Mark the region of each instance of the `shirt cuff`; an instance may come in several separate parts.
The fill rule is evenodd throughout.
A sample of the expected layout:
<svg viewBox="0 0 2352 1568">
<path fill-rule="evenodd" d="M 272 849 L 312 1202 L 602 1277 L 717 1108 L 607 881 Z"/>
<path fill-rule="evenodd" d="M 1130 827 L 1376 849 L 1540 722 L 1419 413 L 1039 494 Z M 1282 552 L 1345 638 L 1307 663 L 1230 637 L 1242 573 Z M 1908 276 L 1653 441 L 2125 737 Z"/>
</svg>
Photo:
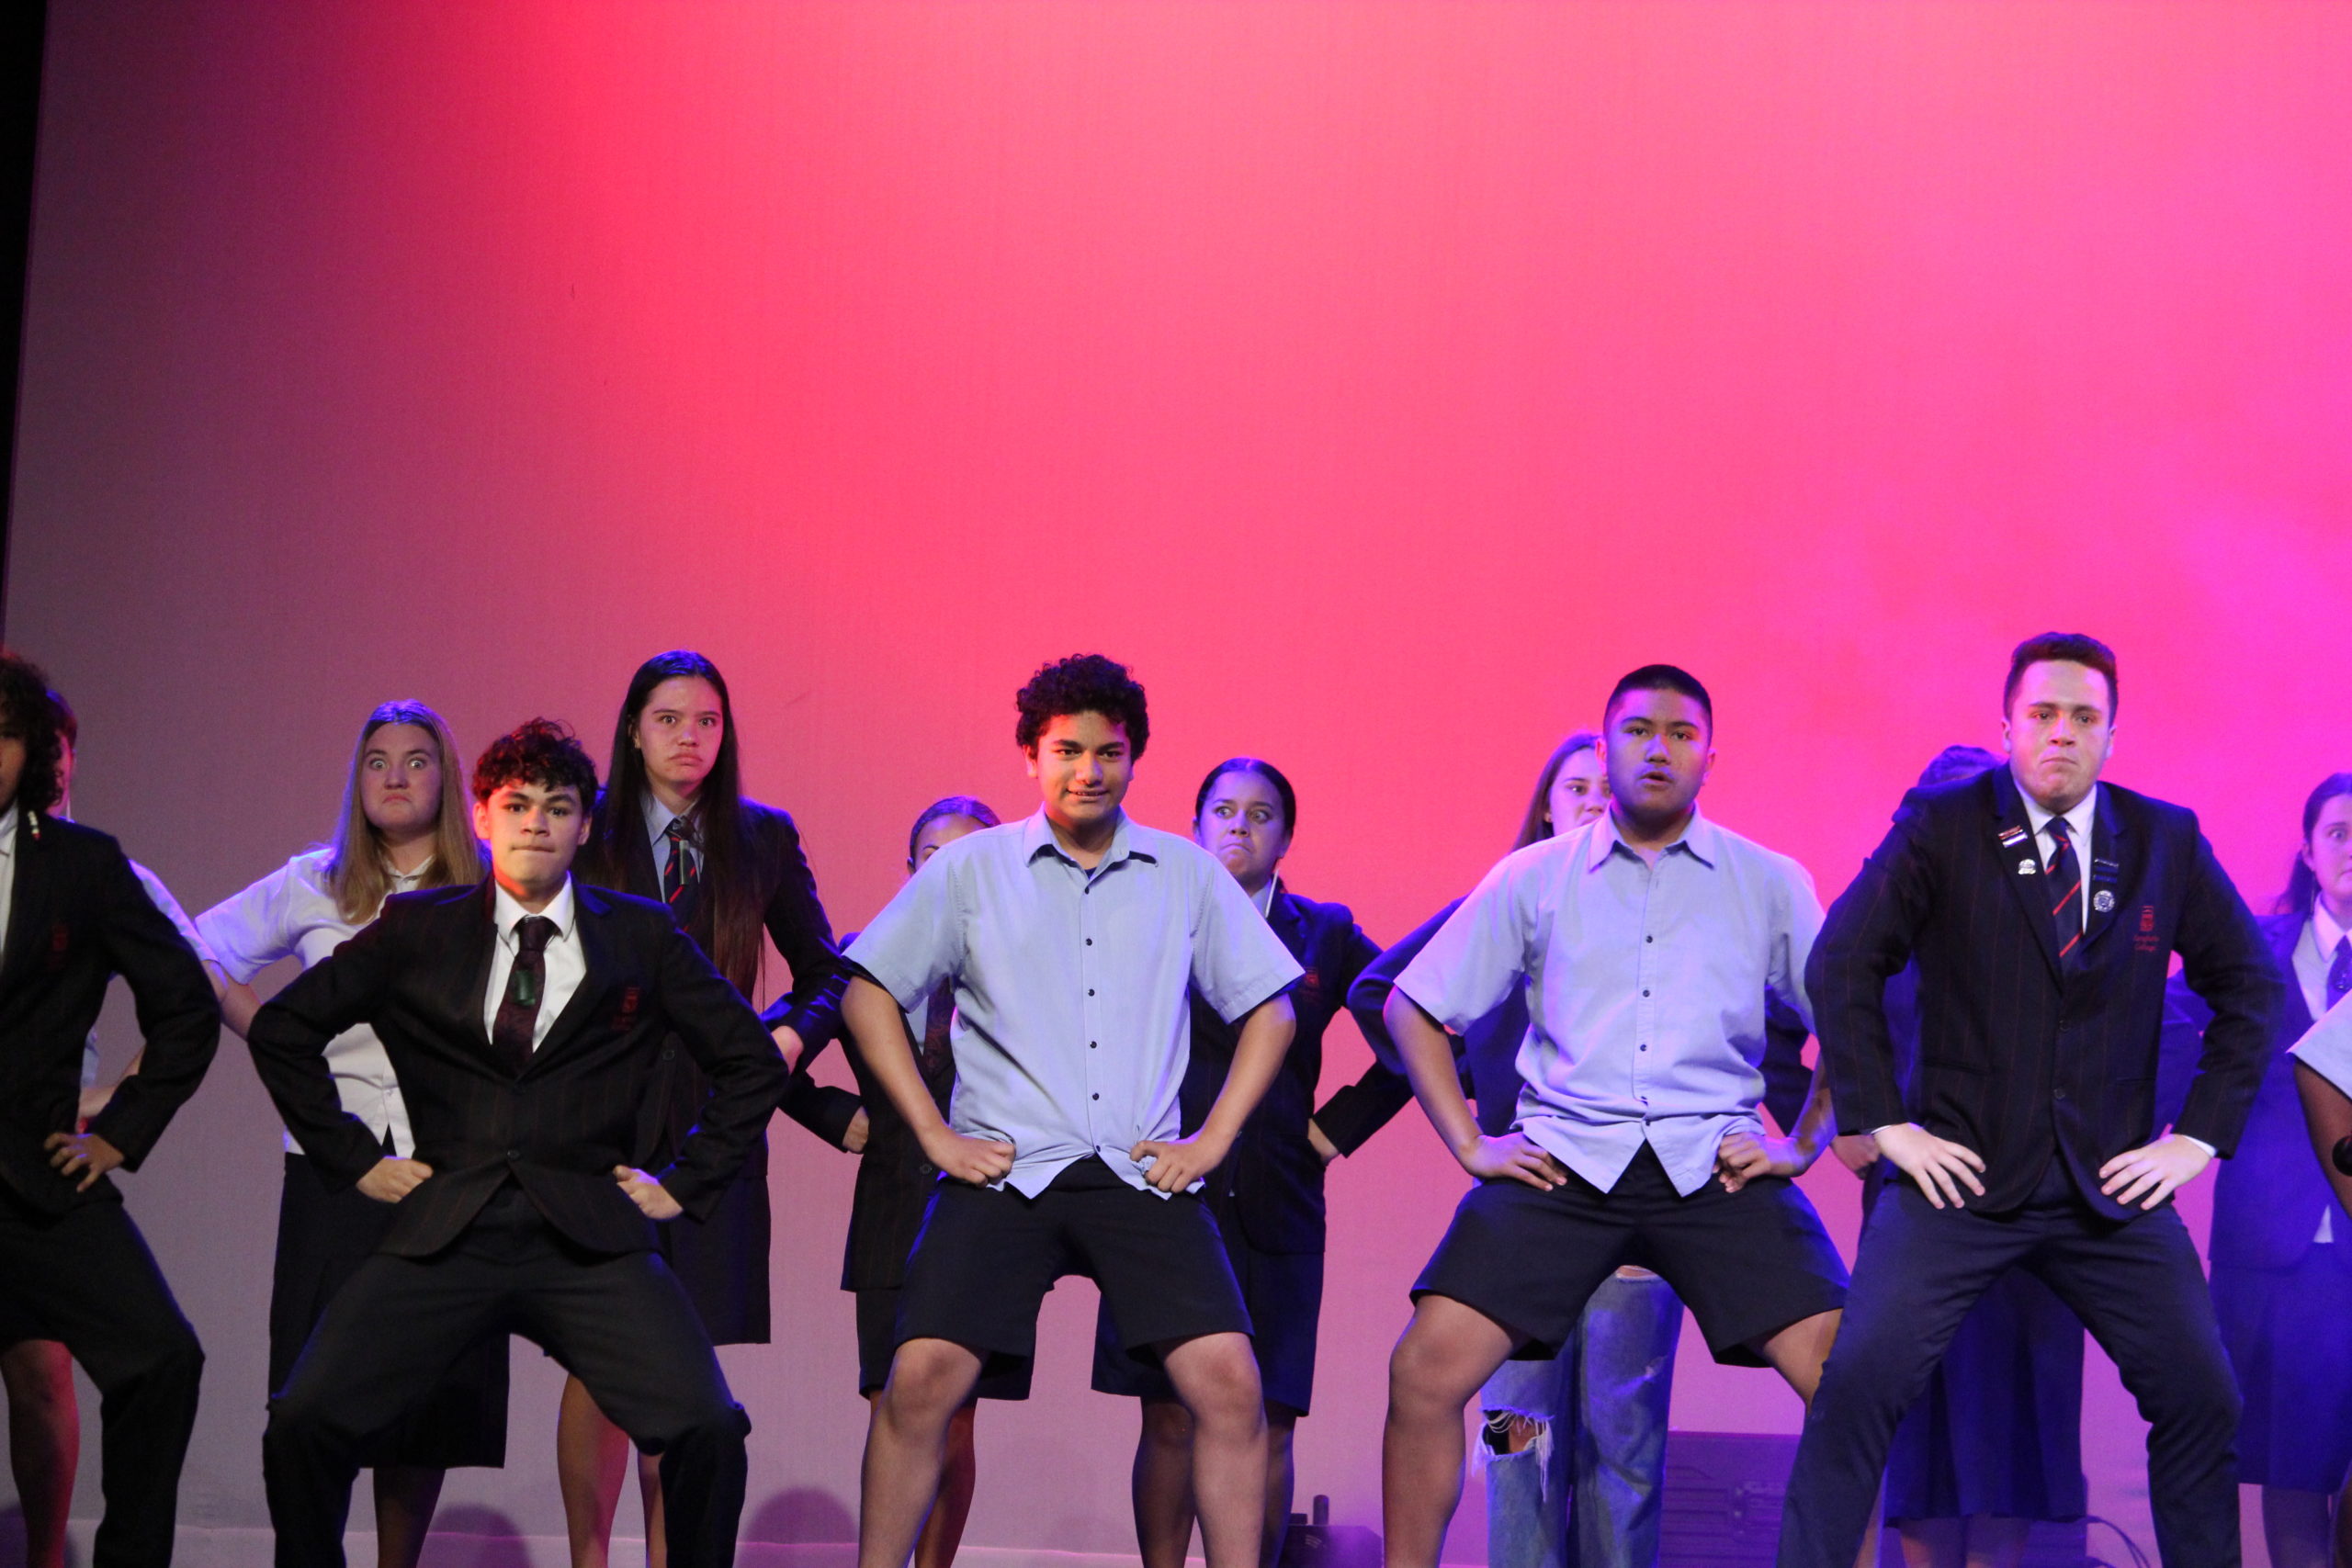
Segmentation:
<svg viewBox="0 0 2352 1568">
<path fill-rule="evenodd" d="M 1907 1122 L 1893 1122 L 1871 1129 L 1866 1135 L 1875 1138 L 1890 1128 L 1897 1126 L 1907 1125 Z"/>
<path fill-rule="evenodd" d="M 2202 1139 L 2185 1134 L 2175 1134 L 2199 1148 L 2210 1158 L 2218 1157 L 2218 1153 L 2215 1147 Z"/>
</svg>

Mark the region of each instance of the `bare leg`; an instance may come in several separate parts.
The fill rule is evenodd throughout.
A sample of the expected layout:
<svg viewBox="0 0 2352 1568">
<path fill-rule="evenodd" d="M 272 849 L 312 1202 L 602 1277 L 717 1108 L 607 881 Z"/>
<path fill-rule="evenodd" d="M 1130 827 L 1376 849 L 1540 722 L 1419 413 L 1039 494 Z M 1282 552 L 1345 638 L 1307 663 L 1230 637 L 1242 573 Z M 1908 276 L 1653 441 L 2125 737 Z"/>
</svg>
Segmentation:
<svg viewBox="0 0 2352 1568">
<path fill-rule="evenodd" d="M 0 1351 L 0 1377 L 7 1397 L 11 1466 L 27 1531 L 27 1568 L 63 1568 L 66 1530 L 78 1458 L 80 1431 L 71 1359 L 62 1343 L 25 1339 Z"/>
<path fill-rule="evenodd" d="M 1459 1500 L 1464 1456 L 1463 1409 L 1515 1347 L 1510 1332 L 1460 1301 L 1427 1293 L 1390 1358 L 1389 1399 L 1383 1444 L 1384 1524 L 1386 1568 L 1437 1568 L 1447 1526 Z"/>
<path fill-rule="evenodd" d="M 2265 1538 L 2273 1568 L 2329 1568 L 2331 1539 L 2328 1495 L 2265 1485 L 2261 1496 Z"/>
<path fill-rule="evenodd" d="M 917 1541 L 914 1557 L 915 1568 L 950 1568 L 956 1555 L 976 1488 L 976 1403 L 967 1403 L 958 1408 L 949 1424 L 946 1458 L 937 1499 Z"/>
<path fill-rule="evenodd" d="M 372 1475 L 377 1523 L 379 1568 L 418 1568 L 446 1474 L 441 1469 L 409 1466 L 392 1466 L 377 1468 Z"/>
<path fill-rule="evenodd" d="M 1261 1568 L 1275 1568 L 1287 1531 L 1295 1490 L 1294 1438 L 1297 1416 L 1287 1410 L 1269 1406 L 1266 1413 L 1267 1459 L 1266 1530 L 1261 1545 Z"/>
<path fill-rule="evenodd" d="M 578 1378 L 568 1378 L 561 1396 L 558 1429 L 558 1472 L 570 1541 L 571 1568 L 607 1568 L 610 1538 L 631 1447 L 628 1437 L 603 1414 Z"/>
<path fill-rule="evenodd" d="M 977 1386 L 982 1365 L 980 1356 L 965 1347 L 937 1338 L 914 1338 L 898 1347 L 888 1384 L 874 1400 L 862 1471 L 859 1568 L 904 1568 L 942 1487 L 951 1424 Z"/>
<path fill-rule="evenodd" d="M 648 1568 L 666 1568 L 667 1551 L 666 1513 L 661 1482 L 658 1456 L 639 1452 L 637 1461 L 641 1505 L 645 1526 Z"/>
<path fill-rule="evenodd" d="M 1962 1568 L 1968 1534 L 1967 1522 L 1958 1517 L 1906 1519 L 1898 1522 L 1897 1527 L 1905 1568 Z"/>
<path fill-rule="evenodd" d="M 2018 1568 L 2022 1562 L 2031 1523 L 2026 1519 L 1980 1514 L 1966 1520 L 1966 1568 Z"/>
<path fill-rule="evenodd" d="M 1182 1568 L 1190 1548 L 1196 1514 L 1193 1477 L 1193 1421 L 1190 1414 L 1179 1401 L 1148 1399 L 1140 1402 L 1139 1435 L 1131 1477 L 1131 1495 L 1138 1547 L 1144 1568 Z"/>
<path fill-rule="evenodd" d="M 1162 1347 L 1162 1363 L 1193 1420 L 1193 1483 L 1205 1558 L 1210 1568 L 1257 1568 L 1264 1524 L 1267 1475 L 1267 1441 L 1261 1387 L 1254 1351 L 1248 1335 L 1229 1332 L 1199 1336 Z"/>
</svg>

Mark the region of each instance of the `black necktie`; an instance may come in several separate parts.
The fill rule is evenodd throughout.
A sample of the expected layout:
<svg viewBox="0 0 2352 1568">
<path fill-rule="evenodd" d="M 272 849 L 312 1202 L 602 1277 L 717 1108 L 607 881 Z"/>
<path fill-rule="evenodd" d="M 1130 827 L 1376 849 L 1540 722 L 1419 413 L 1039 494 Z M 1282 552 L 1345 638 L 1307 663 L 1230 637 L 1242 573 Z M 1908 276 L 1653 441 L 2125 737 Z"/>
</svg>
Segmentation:
<svg viewBox="0 0 2352 1568">
<path fill-rule="evenodd" d="M 696 857 L 689 853 L 693 833 L 685 818 L 675 818 L 664 829 L 664 837 L 668 843 L 668 856 L 662 878 L 663 897 L 681 926 L 692 919 L 699 892 L 699 868 Z"/>
<path fill-rule="evenodd" d="M 2084 932 L 2081 906 L 2082 873 L 2071 839 L 2071 826 L 2064 817 L 2053 817 L 2045 827 L 2052 840 L 2046 886 L 2051 890 L 2053 926 L 2062 966 L 2075 963 Z"/>
<path fill-rule="evenodd" d="M 545 991 L 545 949 L 558 928 L 553 920 L 542 916 L 526 916 L 518 921 L 515 930 L 517 951 L 504 993 L 496 1012 L 492 1032 L 492 1045 L 509 1063 L 518 1077 L 528 1066 L 532 1056 L 536 1025 Z"/>
<path fill-rule="evenodd" d="M 2335 948 L 2334 961 L 2327 978 L 2326 1000 L 2331 1010 L 2352 992 L 2352 936 L 2340 937 Z"/>
</svg>

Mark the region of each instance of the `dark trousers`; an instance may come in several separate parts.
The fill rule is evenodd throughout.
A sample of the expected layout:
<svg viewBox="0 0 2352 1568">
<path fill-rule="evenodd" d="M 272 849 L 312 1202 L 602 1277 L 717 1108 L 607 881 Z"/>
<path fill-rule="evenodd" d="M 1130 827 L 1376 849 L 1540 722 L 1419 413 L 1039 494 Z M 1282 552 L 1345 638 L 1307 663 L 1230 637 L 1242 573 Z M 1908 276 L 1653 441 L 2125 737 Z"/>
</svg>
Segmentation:
<svg viewBox="0 0 2352 1568">
<path fill-rule="evenodd" d="M 0 1187 L 0 1293 L 11 1299 L 7 1317 L 63 1344 L 101 1392 L 104 1515 L 95 1540 L 94 1568 L 141 1568 L 169 1563 L 174 1548 L 177 1486 L 198 1406 L 203 1352 L 138 1230 L 118 1201 L 82 1204 L 57 1217 L 42 1215 Z"/>
<path fill-rule="evenodd" d="M 2235 1443 L 2241 1400 L 2222 1345 L 2194 1246 L 2171 1205 L 2119 1223 L 2098 1216 L 2081 1201 L 2061 1158 L 2053 1157 L 2040 1187 L 2019 1212 L 1996 1217 L 1931 1206 L 1906 1178 L 1875 1206 L 1863 1234 L 1845 1314 L 1806 1421 L 1789 1483 L 1777 1560 L 1780 1568 L 1850 1568 L 1862 1540 L 1897 1421 L 1921 1391 L 1973 1304 L 2005 1269 L 2020 1265 L 2039 1276 L 2076 1314 L 2112 1359 L 2148 1422 L 2150 1494 L 2159 1554 L 2167 1568 L 2232 1568 L 2240 1562 Z"/>
<path fill-rule="evenodd" d="M 708 1338 L 675 1278 L 651 1252 L 604 1257 L 579 1250 L 546 1224 L 519 1188 L 498 1191 L 456 1243 L 427 1259 L 375 1255 L 334 1297 L 271 1408 L 264 1446 L 265 1477 L 279 1568 L 334 1568 L 341 1563 L 351 1488 L 367 1445 L 399 1424 L 466 1352 L 486 1337 L 518 1333 L 537 1343 L 583 1382 L 597 1404 L 643 1450 L 660 1455 L 671 1562 L 678 1568 L 723 1568 L 731 1562 L 746 1481 L 746 1416 L 732 1400 Z"/>
</svg>

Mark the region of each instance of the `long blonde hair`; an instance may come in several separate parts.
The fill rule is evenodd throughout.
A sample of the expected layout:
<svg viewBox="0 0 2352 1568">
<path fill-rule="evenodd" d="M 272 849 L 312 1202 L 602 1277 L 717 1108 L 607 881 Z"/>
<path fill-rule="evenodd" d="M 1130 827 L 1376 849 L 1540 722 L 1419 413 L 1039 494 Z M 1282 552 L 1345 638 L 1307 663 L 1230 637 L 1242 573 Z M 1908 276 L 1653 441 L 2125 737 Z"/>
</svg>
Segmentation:
<svg viewBox="0 0 2352 1568">
<path fill-rule="evenodd" d="M 461 762 L 450 728 L 435 711 L 418 701 L 400 700 L 381 704 L 369 714 L 354 746 L 340 817 L 328 865 L 328 883 L 343 919 L 356 924 L 375 918 L 390 886 L 379 832 L 365 815 L 360 784 L 364 759 L 374 732 L 389 725 L 411 725 L 429 731 L 439 754 L 440 786 L 432 859 L 423 876 L 421 886 L 473 885 L 483 876 L 481 849 L 470 827 Z"/>
</svg>

